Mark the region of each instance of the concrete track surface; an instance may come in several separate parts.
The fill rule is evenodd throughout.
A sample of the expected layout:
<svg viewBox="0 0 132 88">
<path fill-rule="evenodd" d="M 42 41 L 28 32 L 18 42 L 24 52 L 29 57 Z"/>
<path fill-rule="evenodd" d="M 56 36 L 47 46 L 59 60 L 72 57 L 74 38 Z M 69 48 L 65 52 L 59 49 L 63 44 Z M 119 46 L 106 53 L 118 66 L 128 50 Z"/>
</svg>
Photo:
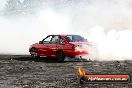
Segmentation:
<svg viewBox="0 0 132 88">
<path fill-rule="evenodd" d="M 132 82 L 124 84 L 122 83 L 107 83 L 109 84 L 104 83 L 88 84 L 90 83 L 82 84 L 84 85 L 79 84 L 77 77 L 77 71 L 76 67 L 80 65 L 82 65 L 86 70 L 88 74 L 130 74 L 132 78 L 132 61 L 89 61 L 85 62 L 79 61 L 78 62 L 68 61 L 63 63 L 59 63 L 55 60 L 48 58 L 40 58 L 40 60 L 35 60 L 31 59 L 31 57 L 27 55 L 0 55 L 0 88 L 132 88 Z"/>
</svg>

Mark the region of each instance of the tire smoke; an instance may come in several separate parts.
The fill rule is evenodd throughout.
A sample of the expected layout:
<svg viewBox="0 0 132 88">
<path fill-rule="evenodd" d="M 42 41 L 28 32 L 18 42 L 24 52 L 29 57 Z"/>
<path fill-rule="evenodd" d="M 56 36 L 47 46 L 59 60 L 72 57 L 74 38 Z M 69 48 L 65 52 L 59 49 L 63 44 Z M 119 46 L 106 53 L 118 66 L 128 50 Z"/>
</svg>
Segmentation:
<svg viewBox="0 0 132 88">
<path fill-rule="evenodd" d="M 52 1 L 54 0 L 50 1 L 43 1 L 41 5 L 32 11 L 32 9 L 22 9 L 10 11 L 11 12 L 5 11 L 5 6 L 6 4 L 4 0 L 2 4 L 0 1 L 1 6 L 0 11 L 1 11 L 0 18 L 0 53 L 3 54 L 29 54 L 28 51 L 29 45 L 30 45 L 41 40 L 49 34 L 78 34 L 82 35 L 87 38 L 88 41 L 93 42 L 94 42 L 98 50 L 99 55 L 96 60 L 131 60 L 132 56 L 131 52 L 132 48 L 132 43 L 131 39 L 132 35 L 132 0 L 80 0 L 73 1 L 71 0 Z M 15 12 L 17 12 L 17 14 L 11 14 Z"/>
</svg>

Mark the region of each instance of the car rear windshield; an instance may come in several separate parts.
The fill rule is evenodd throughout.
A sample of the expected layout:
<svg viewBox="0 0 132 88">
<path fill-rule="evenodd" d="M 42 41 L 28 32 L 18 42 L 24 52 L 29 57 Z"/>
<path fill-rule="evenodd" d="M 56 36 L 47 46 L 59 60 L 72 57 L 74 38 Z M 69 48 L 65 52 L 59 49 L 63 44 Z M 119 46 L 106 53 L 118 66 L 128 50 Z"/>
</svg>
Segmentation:
<svg viewBox="0 0 132 88">
<path fill-rule="evenodd" d="M 79 35 L 67 35 L 64 37 L 68 40 L 66 41 L 73 42 L 86 42 L 87 40 L 83 37 Z"/>
</svg>

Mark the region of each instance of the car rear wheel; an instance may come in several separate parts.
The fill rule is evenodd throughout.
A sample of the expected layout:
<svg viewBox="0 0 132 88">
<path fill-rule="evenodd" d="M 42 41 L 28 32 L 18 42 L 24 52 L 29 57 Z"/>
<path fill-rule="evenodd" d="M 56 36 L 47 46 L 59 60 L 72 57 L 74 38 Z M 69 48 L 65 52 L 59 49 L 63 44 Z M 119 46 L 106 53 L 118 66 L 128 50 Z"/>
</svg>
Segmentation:
<svg viewBox="0 0 132 88">
<path fill-rule="evenodd" d="M 56 53 L 57 55 L 58 62 L 64 62 L 65 56 L 63 51 L 59 51 Z"/>
<path fill-rule="evenodd" d="M 30 52 L 32 58 L 35 59 L 39 59 L 40 56 L 37 55 L 37 50 L 34 48 L 32 48 Z"/>
</svg>

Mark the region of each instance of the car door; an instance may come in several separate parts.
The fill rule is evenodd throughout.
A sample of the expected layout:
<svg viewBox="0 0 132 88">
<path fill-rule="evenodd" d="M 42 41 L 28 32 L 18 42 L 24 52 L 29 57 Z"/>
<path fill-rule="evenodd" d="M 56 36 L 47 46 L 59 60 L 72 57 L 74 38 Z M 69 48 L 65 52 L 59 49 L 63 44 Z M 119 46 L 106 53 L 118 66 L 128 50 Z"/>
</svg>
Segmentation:
<svg viewBox="0 0 132 88">
<path fill-rule="evenodd" d="M 39 45 L 39 54 L 42 56 L 49 56 L 49 45 L 51 44 L 51 40 L 53 36 L 51 35 L 49 36 L 48 36 L 44 39 L 42 40 L 42 44 Z"/>
<path fill-rule="evenodd" d="M 50 56 L 54 56 L 52 57 L 56 56 L 56 52 L 58 49 L 57 44 L 58 46 L 59 41 L 59 37 L 61 36 L 57 35 L 54 35 L 52 39 L 51 38 L 51 42 L 48 46 L 49 48 L 48 52 L 49 51 Z"/>
</svg>

